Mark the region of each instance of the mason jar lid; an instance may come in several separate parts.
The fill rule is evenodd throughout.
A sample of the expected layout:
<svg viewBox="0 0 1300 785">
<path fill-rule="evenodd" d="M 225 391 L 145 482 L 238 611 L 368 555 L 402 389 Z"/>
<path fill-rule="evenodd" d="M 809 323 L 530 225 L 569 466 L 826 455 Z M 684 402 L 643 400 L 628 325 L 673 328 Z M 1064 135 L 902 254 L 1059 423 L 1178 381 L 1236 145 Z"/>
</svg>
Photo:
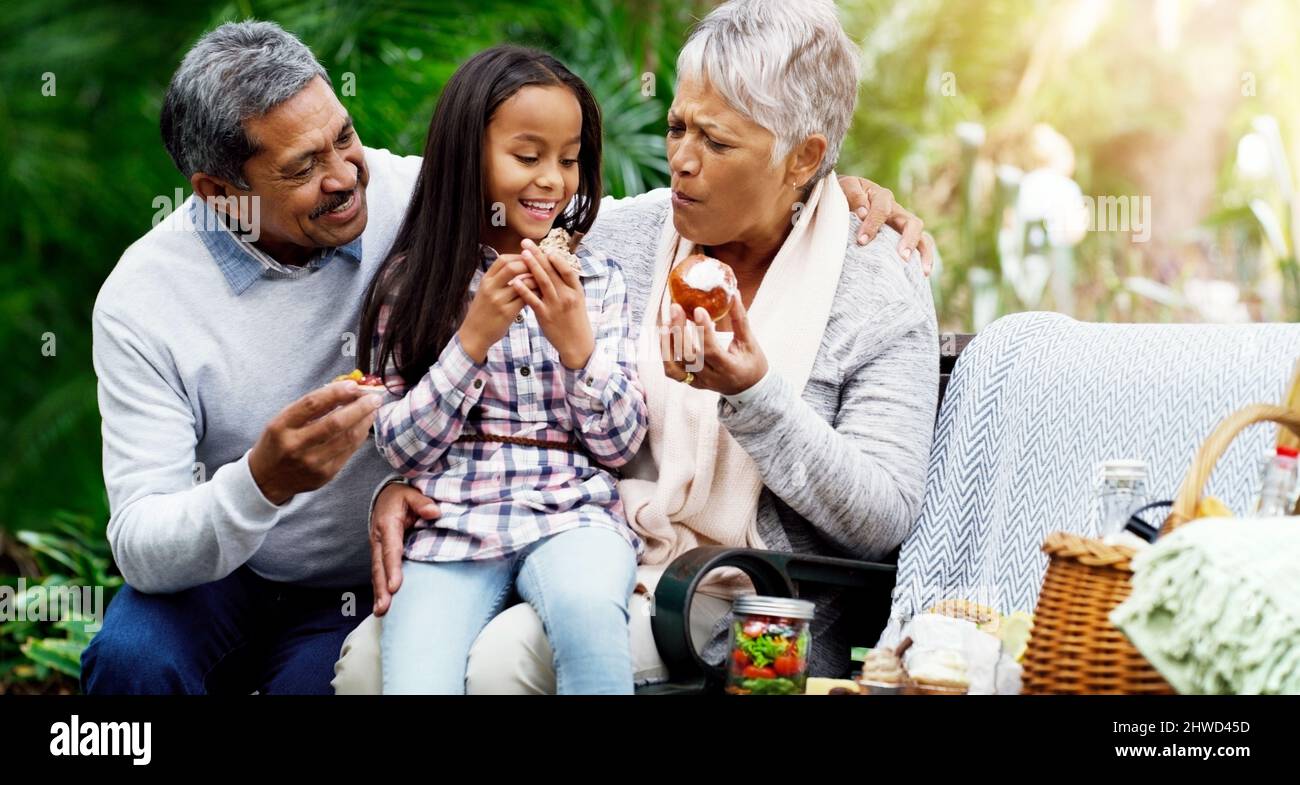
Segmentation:
<svg viewBox="0 0 1300 785">
<path fill-rule="evenodd" d="M 1109 460 L 1101 464 L 1101 474 L 1104 479 L 1116 479 L 1145 480 L 1148 476 L 1148 466 L 1145 461 L 1137 460 Z"/>
<path fill-rule="evenodd" d="M 815 605 L 812 601 L 788 598 L 754 595 L 738 597 L 733 603 L 732 609 L 734 614 L 772 616 L 806 620 L 810 620 L 814 617 Z"/>
</svg>

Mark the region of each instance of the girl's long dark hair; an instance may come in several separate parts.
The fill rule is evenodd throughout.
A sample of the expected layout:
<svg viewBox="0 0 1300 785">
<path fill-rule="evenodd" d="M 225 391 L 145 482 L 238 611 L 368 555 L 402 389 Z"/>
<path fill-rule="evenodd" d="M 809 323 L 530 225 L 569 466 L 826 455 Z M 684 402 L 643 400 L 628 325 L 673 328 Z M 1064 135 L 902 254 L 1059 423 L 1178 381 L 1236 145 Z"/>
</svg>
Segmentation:
<svg viewBox="0 0 1300 785">
<path fill-rule="evenodd" d="M 447 83 L 431 120 L 422 165 L 406 215 L 392 247 L 368 288 L 362 316 L 359 367 L 380 375 L 391 362 L 409 388 L 417 383 L 434 363 L 462 323 L 472 276 L 481 262 L 480 241 L 488 221 L 484 161 L 485 132 L 498 106 L 527 85 L 569 87 L 580 104 L 582 115 L 578 189 L 568 209 L 554 223 L 574 233 L 587 231 L 595 220 L 601 195 L 601 120 L 599 108 L 586 84 L 555 58 L 541 51 L 513 46 L 499 46 L 480 52 L 464 64 Z M 392 303 L 381 345 L 376 345 L 379 310 L 387 301 Z"/>
</svg>

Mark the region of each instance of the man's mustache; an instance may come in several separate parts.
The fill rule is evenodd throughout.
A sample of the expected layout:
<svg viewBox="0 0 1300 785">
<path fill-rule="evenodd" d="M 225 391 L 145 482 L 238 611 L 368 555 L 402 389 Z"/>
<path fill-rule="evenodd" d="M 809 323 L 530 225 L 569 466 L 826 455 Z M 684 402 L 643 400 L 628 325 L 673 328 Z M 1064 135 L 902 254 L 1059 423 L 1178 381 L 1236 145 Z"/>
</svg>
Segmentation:
<svg viewBox="0 0 1300 785">
<path fill-rule="evenodd" d="M 364 188 L 368 180 L 368 172 L 364 164 L 358 163 L 354 165 L 356 170 L 356 185 L 350 191 L 337 195 L 330 200 L 319 205 L 310 215 L 310 219 L 314 220 L 329 211 L 335 209 L 346 202 L 351 198 L 352 194 L 357 193 Z"/>
<path fill-rule="evenodd" d="M 359 188 L 354 188 L 337 196 L 314 209 L 310 216 L 311 219 L 316 219 L 325 213 L 337 208 L 348 201 Z"/>
</svg>

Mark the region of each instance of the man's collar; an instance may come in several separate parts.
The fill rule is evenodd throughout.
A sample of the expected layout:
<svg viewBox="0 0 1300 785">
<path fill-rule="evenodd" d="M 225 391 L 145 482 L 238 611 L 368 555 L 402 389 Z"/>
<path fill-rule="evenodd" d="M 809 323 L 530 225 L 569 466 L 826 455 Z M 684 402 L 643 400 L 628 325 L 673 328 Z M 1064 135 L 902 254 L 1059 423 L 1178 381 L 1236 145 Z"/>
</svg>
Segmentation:
<svg viewBox="0 0 1300 785">
<path fill-rule="evenodd" d="M 358 263 L 362 262 L 362 235 L 340 247 L 322 249 L 300 268 L 281 264 L 250 243 L 239 238 L 229 229 L 224 220 L 209 204 L 193 194 L 190 199 L 190 214 L 194 228 L 236 295 L 242 294 L 257 280 L 267 274 L 294 277 L 324 266 L 337 255 Z"/>
</svg>

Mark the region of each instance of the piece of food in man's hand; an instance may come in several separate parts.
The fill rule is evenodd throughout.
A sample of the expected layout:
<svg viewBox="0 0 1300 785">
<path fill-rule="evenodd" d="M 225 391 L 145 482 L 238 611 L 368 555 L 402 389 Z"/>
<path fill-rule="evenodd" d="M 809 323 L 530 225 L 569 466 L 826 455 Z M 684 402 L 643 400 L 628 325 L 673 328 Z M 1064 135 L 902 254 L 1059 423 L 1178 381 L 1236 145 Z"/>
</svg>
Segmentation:
<svg viewBox="0 0 1300 785">
<path fill-rule="evenodd" d="M 349 373 L 337 376 L 329 383 L 334 383 L 344 381 L 354 381 L 364 392 L 371 393 L 384 393 L 386 390 L 383 380 L 379 376 L 372 374 L 364 374 L 359 369 L 355 369 Z"/>
<path fill-rule="evenodd" d="M 689 319 L 693 320 L 696 308 L 705 308 L 714 322 L 721 320 L 729 312 L 737 287 L 736 277 L 730 266 L 716 259 L 697 253 L 689 256 L 676 266 L 670 274 L 669 285 L 673 301 L 681 305 Z"/>
<path fill-rule="evenodd" d="M 545 252 L 553 252 L 558 254 L 566 260 L 575 273 L 580 271 L 580 262 L 577 256 L 571 251 L 572 237 L 567 230 L 558 227 L 551 230 L 538 244 L 539 248 Z"/>
</svg>

